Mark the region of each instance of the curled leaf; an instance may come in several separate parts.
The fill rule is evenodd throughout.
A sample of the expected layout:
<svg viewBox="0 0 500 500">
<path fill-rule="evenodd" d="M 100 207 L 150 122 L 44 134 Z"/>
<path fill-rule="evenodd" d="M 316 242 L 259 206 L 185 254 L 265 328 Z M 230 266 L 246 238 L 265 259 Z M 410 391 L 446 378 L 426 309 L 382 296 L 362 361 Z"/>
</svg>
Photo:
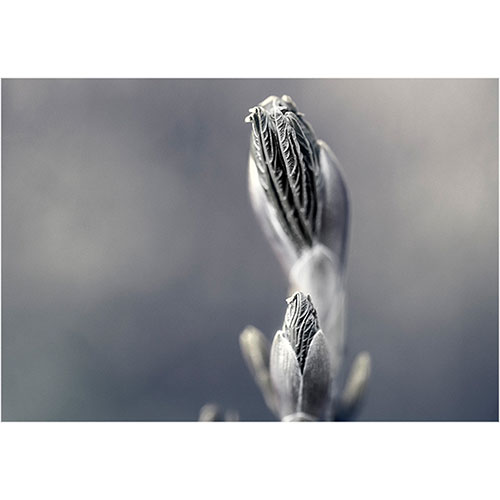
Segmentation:
<svg viewBox="0 0 500 500">
<path fill-rule="evenodd" d="M 319 329 L 318 319 L 316 310 L 313 305 L 310 297 L 301 292 L 295 292 L 293 296 L 287 299 L 288 304 L 282 329 L 295 351 L 301 372 L 303 372 L 310 345 L 314 336 Z"/>
<path fill-rule="evenodd" d="M 371 371 L 371 358 L 369 352 L 363 351 L 356 356 L 348 376 L 345 386 L 338 403 L 338 408 L 336 414 L 336 420 L 345 420 L 350 419 L 359 408 L 361 402 L 364 396 Z"/>
<path fill-rule="evenodd" d="M 294 413 L 298 411 L 299 394 L 301 386 L 301 372 L 295 352 L 290 343 L 282 331 L 278 331 L 275 335 L 271 349 L 270 368 L 271 379 L 278 398 L 278 402 L 279 414 L 281 418 Z"/>
<path fill-rule="evenodd" d="M 247 365 L 256 383 L 260 389 L 266 403 L 269 408 L 272 412 L 276 413 L 276 398 L 271 380 L 269 369 L 270 351 L 270 343 L 260 330 L 252 326 L 247 326 L 240 335 L 240 348 Z"/>
<path fill-rule="evenodd" d="M 319 152 L 314 131 L 297 110 L 296 106 L 288 96 L 271 96 L 258 105 L 251 109 L 246 121 L 252 123 L 252 131 L 250 156 L 261 187 L 276 219 L 297 253 L 301 252 L 304 247 L 311 247 L 318 236 L 321 227 L 323 187 L 319 163 Z"/>
<path fill-rule="evenodd" d="M 328 346 L 325 337 L 321 330 L 317 332 L 312 341 L 308 352 L 303 375 L 301 397 L 299 407 L 301 412 L 320 418 L 324 415 L 329 400 L 330 384 L 330 376 L 331 378 Z"/>
</svg>

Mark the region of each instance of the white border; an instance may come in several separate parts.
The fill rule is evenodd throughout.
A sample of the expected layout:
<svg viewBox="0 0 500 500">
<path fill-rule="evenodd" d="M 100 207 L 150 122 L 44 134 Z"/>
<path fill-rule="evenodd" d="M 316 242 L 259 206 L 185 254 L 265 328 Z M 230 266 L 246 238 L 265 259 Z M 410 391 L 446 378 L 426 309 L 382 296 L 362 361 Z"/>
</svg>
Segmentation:
<svg viewBox="0 0 500 500">
<path fill-rule="evenodd" d="M 67 2 L 62 0 L 2 2 L 0 41 L 2 77 L 248 77 L 498 77 L 498 61 L 499 32 L 494 0 L 421 0 L 417 1 L 379 0 L 322 1 L 314 0 L 295 2 L 260 0 L 237 2 L 226 0 L 175 2 L 144 0 L 140 2 L 91 0 Z"/>
<path fill-rule="evenodd" d="M 497 423 L 469 424 L 393 424 L 325 423 L 321 424 L 181 423 L 133 423 L 39 424 L 2 423 L 2 493 L 4 498 L 101 499 L 212 498 L 216 499 L 329 498 L 437 499 L 450 498 L 497 498 L 499 465 Z"/>
<path fill-rule="evenodd" d="M 491 1 L 378 1 L 322 2 L 311 0 L 296 3 L 255 0 L 237 3 L 233 1 L 191 2 L 173 7 L 163 2 L 69 2 L 46 0 L 2 3 L 0 39 L 1 77 L 499 77 L 499 20 Z M 479 424 L 250 424 L 194 424 L 135 423 L 41 424 L 1 423 L 0 428 L 0 494 L 9 499 L 184 498 L 349 498 L 498 498 L 499 444 L 499 423 Z"/>
</svg>

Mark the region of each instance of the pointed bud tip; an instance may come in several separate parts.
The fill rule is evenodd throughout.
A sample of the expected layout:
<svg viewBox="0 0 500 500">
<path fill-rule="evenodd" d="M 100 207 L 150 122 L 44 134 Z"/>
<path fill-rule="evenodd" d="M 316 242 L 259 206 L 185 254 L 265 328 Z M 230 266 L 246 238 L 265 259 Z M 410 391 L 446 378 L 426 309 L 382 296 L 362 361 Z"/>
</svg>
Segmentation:
<svg viewBox="0 0 500 500">
<path fill-rule="evenodd" d="M 288 305 L 289 304 L 297 300 L 300 301 L 308 301 L 312 307 L 313 307 L 311 296 L 308 293 L 307 295 L 301 291 L 300 290 L 295 292 L 291 295 L 292 296 L 286 298 L 285 301 Z"/>
</svg>

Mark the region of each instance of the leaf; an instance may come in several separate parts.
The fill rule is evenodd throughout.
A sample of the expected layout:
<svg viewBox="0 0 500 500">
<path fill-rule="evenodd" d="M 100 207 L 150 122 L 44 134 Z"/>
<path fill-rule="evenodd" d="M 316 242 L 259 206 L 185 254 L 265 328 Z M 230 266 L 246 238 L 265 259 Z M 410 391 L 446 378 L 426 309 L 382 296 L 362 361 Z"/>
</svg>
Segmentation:
<svg viewBox="0 0 500 500">
<path fill-rule="evenodd" d="M 278 397 L 279 405 L 279 413 L 281 418 L 297 412 L 299 393 L 301 382 L 301 373 L 295 353 L 290 343 L 284 335 L 282 331 L 278 331 L 275 335 L 271 349 L 270 364 L 270 373 L 273 386 Z"/>
<path fill-rule="evenodd" d="M 336 420 L 344 420 L 351 419 L 354 414 L 359 408 L 365 394 L 368 381 L 370 377 L 371 369 L 371 358 L 369 352 L 363 351 L 357 355 L 354 360 L 345 385 L 344 390 L 341 395 L 336 414 Z"/>
<path fill-rule="evenodd" d="M 260 330 L 252 326 L 247 326 L 240 335 L 239 341 L 241 351 L 248 367 L 256 383 L 260 389 L 266 403 L 269 408 L 273 413 L 277 414 L 276 401 L 276 397 L 271 380 L 269 369 L 270 353 L 270 343 Z"/>
<path fill-rule="evenodd" d="M 320 418 L 324 415 L 324 412 L 328 402 L 331 376 L 328 347 L 323 331 L 319 330 L 312 340 L 306 360 L 302 383 L 301 396 L 299 400 L 299 411 Z"/>
</svg>

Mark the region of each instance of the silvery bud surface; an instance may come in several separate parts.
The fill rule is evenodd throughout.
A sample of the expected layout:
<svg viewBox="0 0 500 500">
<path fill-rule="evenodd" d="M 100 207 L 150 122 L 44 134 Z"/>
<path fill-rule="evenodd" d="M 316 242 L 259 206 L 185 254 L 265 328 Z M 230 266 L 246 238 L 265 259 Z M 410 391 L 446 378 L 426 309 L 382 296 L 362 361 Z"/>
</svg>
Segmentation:
<svg viewBox="0 0 500 500">
<path fill-rule="evenodd" d="M 249 187 L 251 202 L 263 229 L 287 274 L 302 253 L 319 242 L 329 248 L 341 268 L 345 265 L 348 222 L 348 200 L 346 187 L 340 171 L 338 161 L 325 143 L 317 138 L 311 126 L 289 96 L 284 95 L 280 98 L 272 95 L 250 110 L 250 114 L 246 119 L 252 126 L 249 160 Z"/>
<path fill-rule="evenodd" d="M 345 289 L 345 275 L 348 229 L 348 195 L 338 161 L 326 143 L 318 139 L 313 129 L 289 96 L 271 96 L 251 109 L 247 120 L 252 126 L 249 162 L 249 188 L 252 205 L 260 223 L 288 277 L 290 286 L 289 293 L 300 291 L 311 296 L 318 313 L 323 332 L 329 345 L 332 378 L 341 370 L 344 348 L 345 310 L 346 306 Z"/>
<path fill-rule="evenodd" d="M 323 244 L 317 244 L 312 248 L 305 251 L 292 267 L 289 276 L 290 289 L 289 294 L 299 290 L 310 296 L 318 313 L 319 320 L 330 348 L 330 360 L 333 377 L 338 373 L 341 367 L 344 350 L 346 295 L 345 290 L 344 275 L 333 255 Z"/>
<path fill-rule="evenodd" d="M 331 377 L 330 370 L 330 359 L 327 342 L 318 322 L 317 313 L 309 297 L 301 292 L 297 292 L 286 301 L 288 305 L 282 329 L 276 333 L 271 349 L 270 362 L 270 371 L 271 379 L 277 400 L 277 409 L 280 419 L 288 421 L 296 421 L 319 420 L 323 419 L 328 409 Z"/>
<path fill-rule="evenodd" d="M 353 415 L 362 398 L 370 372 L 370 358 L 366 352 L 357 357 L 343 391 L 340 386 L 344 355 L 346 306 L 345 277 L 349 220 L 349 204 L 347 190 L 338 160 L 326 143 L 318 139 L 313 129 L 288 95 L 280 97 L 271 96 L 249 110 L 250 114 L 246 119 L 252 126 L 248 167 L 249 192 L 253 209 L 288 278 L 290 298 L 282 329 L 276 333 L 269 354 L 264 335 L 250 331 L 240 337 L 240 344 L 248 365 L 270 409 L 284 421 L 306 421 L 332 418 L 337 414 L 339 420 Z M 269 370 L 264 361 L 269 356 Z"/>
</svg>

